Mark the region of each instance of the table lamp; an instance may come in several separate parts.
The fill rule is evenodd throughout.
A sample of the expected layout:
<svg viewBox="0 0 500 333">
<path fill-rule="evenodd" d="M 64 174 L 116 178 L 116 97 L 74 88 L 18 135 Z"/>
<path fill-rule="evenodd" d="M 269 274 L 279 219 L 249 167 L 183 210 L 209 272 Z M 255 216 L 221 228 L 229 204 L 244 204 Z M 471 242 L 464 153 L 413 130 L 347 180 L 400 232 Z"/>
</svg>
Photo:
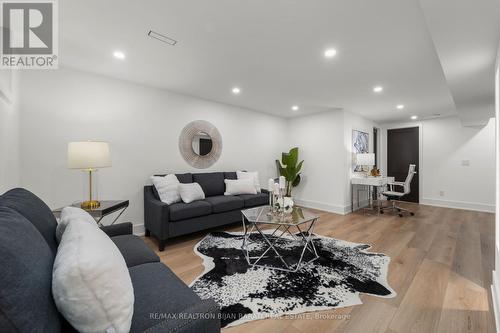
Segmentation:
<svg viewBox="0 0 500 333">
<path fill-rule="evenodd" d="M 366 166 L 373 167 L 375 164 L 375 154 L 371 153 L 362 153 L 356 155 L 356 165 L 361 166 Z"/>
<path fill-rule="evenodd" d="M 108 143 L 104 142 L 88 141 L 83 142 L 70 142 L 68 145 L 68 168 L 73 169 L 81 169 L 89 173 L 89 200 L 81 203 L 81 208 L 86 209 L 95 209 L 100 206 L 100 202 L 92 199 L 92 172 L 100 168 L 109 167 L 111 166 L 109 147 Z"/>
</svg>

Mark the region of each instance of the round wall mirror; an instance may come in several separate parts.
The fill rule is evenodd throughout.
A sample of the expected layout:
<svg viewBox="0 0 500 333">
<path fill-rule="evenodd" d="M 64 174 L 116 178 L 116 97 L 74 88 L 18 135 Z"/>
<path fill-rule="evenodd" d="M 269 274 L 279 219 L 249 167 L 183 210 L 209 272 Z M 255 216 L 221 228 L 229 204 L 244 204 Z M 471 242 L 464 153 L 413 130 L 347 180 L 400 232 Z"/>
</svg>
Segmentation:
<svg viewBox="0 0 500 333">
<path fill-rule="evenodd" d="M 222 149 L 222 139 L 220 134 L 216 127 L 207 121 L 197 120 L 186 125 L 182 131 L 179 138 L 179 149 L 181 154 L 187 163 L 196 168 L 201 169 L 207 168 L 214 164 L 220 157 Z"/>
<path fill-rule="evenodd" d="M 213 144 L 212 139 L 207 133 L 200 131 L 194 137 L 193 135 L 192 144 L 192 148 L 195 154 L 199 155 L 200 156 L 204 156 L 210 153 L 212 149 Z"/>
</svg>

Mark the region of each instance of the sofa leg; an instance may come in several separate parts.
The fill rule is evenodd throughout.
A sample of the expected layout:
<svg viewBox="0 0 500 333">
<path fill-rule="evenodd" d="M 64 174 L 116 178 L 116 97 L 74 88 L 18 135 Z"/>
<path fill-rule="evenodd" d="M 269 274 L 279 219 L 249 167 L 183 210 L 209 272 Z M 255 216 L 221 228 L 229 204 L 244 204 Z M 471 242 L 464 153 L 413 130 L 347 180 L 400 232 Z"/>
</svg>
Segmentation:
<svg viewBox="0 0 500 333">
<path fill-rule="evenodd" d="M 159 240 L 159 250 L 160 252 L 164 251 L 166 243 L 166 240 Z"/>
<path fill-rule="evenodd" d="M 150 237 L 150 231 L 147 229 L 145 229 L 145 237 Z"/>
</svg>

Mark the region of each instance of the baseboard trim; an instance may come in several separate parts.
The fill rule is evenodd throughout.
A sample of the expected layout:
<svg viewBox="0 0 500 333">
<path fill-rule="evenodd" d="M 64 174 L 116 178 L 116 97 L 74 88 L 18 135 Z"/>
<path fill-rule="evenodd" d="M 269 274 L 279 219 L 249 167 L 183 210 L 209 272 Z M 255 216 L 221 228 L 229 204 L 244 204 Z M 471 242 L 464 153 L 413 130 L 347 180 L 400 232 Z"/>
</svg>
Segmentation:
<svg viewBox="0 0 500 333">
<path fill-rule="evenodd" d="M 462 209 L 476 211 L 494 213 L 495 211 L 495 206 L 487 204 L 470 202 L 456 201 L 438 199 L 428 198 L 422 198 L 420 204 L 440 207 L 451 208 Z"/>
<path fill-rule="evenodd" d="M 496 273 L 494 270 L 492 273 L 492 283 L 491 288 L 492 298 L 494 317 L 496 325 L 496 333 L 500 333 L 500 331 L 499 324 L 500 324 L 499 320 L 500 316 L 499 311 L 499 306 L 498 302 L 499 298 L 498 289 L 498 282 L 496 277 Z"/>
<path fill-rule="evenodd" d="M 133 227 L 133 234 L 139 236 L 143 236 L 145 235 L 145 231 L 144 224 L 134 224 Z"/>
<path fill-rule="evenodd" d="M 346 212 L 347 207 L 345 207 L 337 205 L 332 205 L 327 203 L 308 200 L 296 199 L 294 199 L 295 203 L 296 204 L 303 207 L 307 208 L 316 209 L 328 212 L 344 215 L 348 213 L 347 210 Z M 350 212 L 350 205 L 348 208 Z"/>
</svg>

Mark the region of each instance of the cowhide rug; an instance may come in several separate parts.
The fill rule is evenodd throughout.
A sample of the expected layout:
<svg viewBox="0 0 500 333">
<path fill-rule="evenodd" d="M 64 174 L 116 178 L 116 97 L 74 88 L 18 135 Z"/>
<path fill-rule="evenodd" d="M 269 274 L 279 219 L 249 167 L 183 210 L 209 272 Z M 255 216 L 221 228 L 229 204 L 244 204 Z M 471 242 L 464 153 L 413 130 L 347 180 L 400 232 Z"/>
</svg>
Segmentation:
<svg viewBox="0 0 500 333">
<path fill-rule="evenodd" d="M 395 297 L 395 293 L 388 284 L 387 275 L 390 258 L 384 254 L 367 252 L 370 246 L 365 244 L 359 244 L 317 235 L 312 235 L 319 258 L 297 272 L 293 273 L 268 268 L 252 267 L 248 264 L 242 251 L 243 233 L 215 232 L 208 235 L 196 245 L 194 251 L 202 258 L 205 269 L 204 273 L 192 282 L 191 287 L 202 299 L 211 298 L 220 305 L 222 327 L 231 326 L 258 319 L 357 305 L 362 303 L 358 294 L 364 293 L 386 298 Z M 304 245 L 289 236 L 281 240 L 271 237 L 271 241 L 277 241 L 275 246 L 280 249 L 286 261 L 292 258 L 299 258 Z M 251 259 L 259 257 L 268 246 L 258 233 L 252 233 L 248 247 Z M 271 249 L 261 263 L 267 264 L 281 265 Z M 305 260 L 312 259 L 312 254 L 307 250 Z"/>
</svg>

